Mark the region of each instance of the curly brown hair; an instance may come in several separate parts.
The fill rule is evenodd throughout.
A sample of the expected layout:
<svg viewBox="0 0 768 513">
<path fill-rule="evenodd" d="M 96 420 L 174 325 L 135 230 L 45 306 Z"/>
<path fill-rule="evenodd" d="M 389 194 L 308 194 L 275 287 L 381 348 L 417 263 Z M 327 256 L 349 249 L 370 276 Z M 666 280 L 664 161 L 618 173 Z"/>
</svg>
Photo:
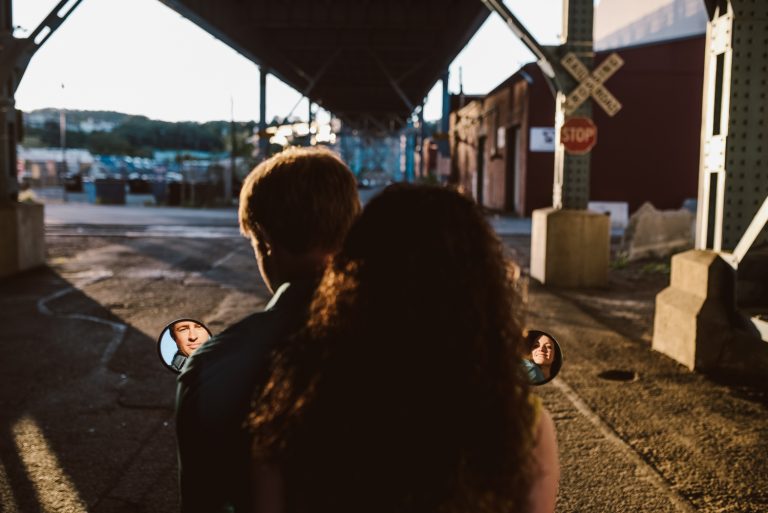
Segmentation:
<svg viewBox="0 0 768 513">
<path fill-rule="evenodd" d="M 303 334 L 276 353 L 270 378 L 249 419 L 254 433 L 253 458 L 279 466 L 286 485 L 286 511 L 308 513 L 404 513 L 525 512 L 534 470 L 531 460 L 534 416 L 526 380 L 518 370 L 524 347 L 521 326 L 515 315 L 520 308 L 501 244 L 475 203 L 455 192 L 438 187 L 395 185 L 373 198 L 353 225 L 339 253 L 329 266 L 312 303 L 310 320 Z"/>
</svg>

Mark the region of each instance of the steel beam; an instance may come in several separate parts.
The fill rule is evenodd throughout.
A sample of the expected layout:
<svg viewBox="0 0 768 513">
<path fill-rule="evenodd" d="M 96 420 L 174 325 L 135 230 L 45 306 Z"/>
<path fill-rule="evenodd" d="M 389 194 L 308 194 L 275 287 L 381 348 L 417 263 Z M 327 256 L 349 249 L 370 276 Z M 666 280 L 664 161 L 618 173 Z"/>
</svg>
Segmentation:
<svg viewBox="0 0 768 513">
<path fill-rule="evenodd" d="M 765 94 L 768 84 L 768 55 L 763 42 L 768 36 L 768 4 L 764 2 L 751 2 L 731 0 L 727 2 L 710 2 L 712 17 L 707 28 L 702 116 L 702 129 L 696 238 L 696 249 L 710 249 L 716 251 L 732 251 L 744 236 L 768 194 L 768 130 L 768 99 Z M 762 224 L 751 236 L 755 243 L 768 242 L 768 234 Z"/>
<path fill-rule="evenodd" d="M 14 69 L 15 63 L 3 58 L 2 74 L 7 76 L 0 84 L 0 207 L 16 200 L 17 195 L 16 164 L 16 141 L 14 135 L 13 124 L 15 120 L 15 105 L 14 94 L 16 87 L 15 77 L 9 77 Z M 2 0 L 0 7 L 0 40 L 6 54 L 8 45 L 13 43 L 12 0 Z"/>
<path fill-rule="evenodd" d="M 0 11 L 0 66 L 0 206 L 15 202 L 18 196 L 16 172 L 17 161 L 16 148 L 18 136 L 21 132 L 21 127 L 17 125 L 21 119 L 17 114 L 14 95 L 28 64 L 35 53 L 76 8 L 83 0 L 61 0 L 31 34 L 25 38 L 16 38 L 13 34 L 12 0 L 2 0 Z"/>
<path fill-rule="evenodd" d="M 587 209 L 589 194 L 591 158 L 590 153 L 582 155 L 573 155 L 566 152 L 560 139 L 561 129 L 567 117 L 583 117 L 592 118 L 592 103 L 589 98 L 567 116 L 565 110 L 566 97 L 578 84 L 559 64 L 555 68 L 555 83 L 560 86 L 556 98 L 555 134 L 556 138 L 554 181 L 553 186 L 553 204 L 554 208 L 577 209 Z M 563 33 L 564 44 L 557 48 L 558 61 L 567 54 L 571 52 L 576 55 L 584 66 L 591 71 L 593 64 L 593 0 L 563 0 Z"/>
<path fill-rule="evenodd" d="M 441 118 L 440 131 L 443 135 L 438 144 L 440 155 L 445 158 L 450 158 L 450 150 L 448 137 L 447 137 L 450 130 L 450 95 L 448 87 L 449 79 L 449 71 L 447 68 L 441 78 L 442 86 L 442 114 Z"/>
<path fill-rule="evenodd" d="M 379 57 L 370 48 L 369 50 L 370 54 L 378 65 L 393 89 L 407 107 L 411 113 L 415 110 L 415 106 L 402 89 L 397 81 L 392 76 L 389 71 Z"/>
<path fill-rule="evenodd" d="M 533 36 L 505 5 L 502 0 L 481 0 L 492 12 L 496 12 L 513 32 L 521 41 L 538 59 L 537 63 L 541 69 L 550 86 L 553 91 L 562 90 L 563 86 L 559 81 L 559 75 L 563 75 L 557 71 L 562 71 L 560 64 L 553 54 L 550 48 L 540 45 Z M 566 6 L 569 0 L 564 0 Z"/>
</svg>

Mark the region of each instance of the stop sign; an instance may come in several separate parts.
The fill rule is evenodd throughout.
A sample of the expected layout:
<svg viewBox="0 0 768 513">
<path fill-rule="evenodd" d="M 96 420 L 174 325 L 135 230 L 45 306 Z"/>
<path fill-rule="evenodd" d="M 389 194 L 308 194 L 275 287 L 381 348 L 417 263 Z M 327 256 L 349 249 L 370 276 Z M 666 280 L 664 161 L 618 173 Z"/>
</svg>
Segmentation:
<svg viewBox="0 0 768 513">
<path fill-rule="evenodd" d="M 596 143 L 597 137 L 597 127 L 590 118 L 582 117 L 571 117 L 566 120 L 561 128 L 560 139 L 567 152 L 573 154 L 586 154 L 593 148 Z"/>
</svg>

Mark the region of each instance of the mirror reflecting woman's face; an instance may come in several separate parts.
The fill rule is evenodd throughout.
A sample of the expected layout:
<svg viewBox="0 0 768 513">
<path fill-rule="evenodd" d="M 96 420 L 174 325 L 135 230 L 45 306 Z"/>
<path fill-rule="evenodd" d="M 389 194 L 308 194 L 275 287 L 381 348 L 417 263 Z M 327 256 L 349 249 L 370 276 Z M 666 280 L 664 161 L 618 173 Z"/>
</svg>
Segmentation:
<svg viewBox="0 0 768 513">
<path fill-rule="evenodd" d="M 540 385 L 548 382 L 554 378 L 559 372 L 562 365 L 562 353 L 559 345 L 553 336 L 545 332 L 535 330 L 531 330 L 526 336 L 526 340 L 527 348 L 529 352 L 522 362 L 523 369 L 527 375 L 531 384 L 536 385 Z"/>
<path fill-rule="evenodd" d="M 179 373 L 187 359 L 208 340 L 212 337 L 211 333 L 202 322 L 192 319 L 180 319 L 167 325 L 158 338 L 158 350 L 161 360 L 165 366 L 174 372 Z"/>
</svg>

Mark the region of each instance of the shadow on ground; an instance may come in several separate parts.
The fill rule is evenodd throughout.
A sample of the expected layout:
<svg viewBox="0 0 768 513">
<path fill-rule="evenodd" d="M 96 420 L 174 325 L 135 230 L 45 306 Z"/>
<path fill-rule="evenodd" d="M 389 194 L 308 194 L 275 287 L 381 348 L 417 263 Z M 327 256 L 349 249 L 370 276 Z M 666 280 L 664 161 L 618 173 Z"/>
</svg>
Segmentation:
<svg viewBox="0 0 768 513">
<path fill-rule="evenodd" d="M 0 438 L 4 441 L 0 449 L 1 511 L 41 512 L 46 511 L 174 511 L 177 507 L 175 445 L 173 418 L 174 376 L 160 366 L 154 348 L 155 341 L 88 296 L 50 268 L 42 268 L 3 281 L 0 302 L 5 334 L 0 369 L 3 385 L 0 389 Z"/>
</svg>

